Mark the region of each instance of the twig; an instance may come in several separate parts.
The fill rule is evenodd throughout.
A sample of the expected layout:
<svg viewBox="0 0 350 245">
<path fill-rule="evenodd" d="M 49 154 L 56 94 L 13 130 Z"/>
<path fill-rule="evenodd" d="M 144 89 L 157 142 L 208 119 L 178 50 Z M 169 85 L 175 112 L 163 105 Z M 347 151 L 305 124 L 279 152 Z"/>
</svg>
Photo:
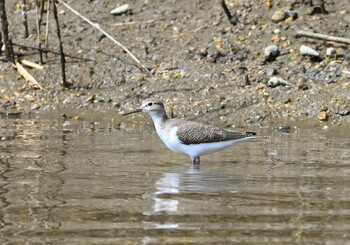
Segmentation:
<svg viewBox="0 0 350 245">
<path fill-rule="evenodd" d="M 188 35 L 192 33 L 198 32 L 198 31 L 202 29 L 207 28 L 207 25 L 204 25 L 195 29 L 194 30 L 179 34 L 174 35 L 169 37 L 170 38 L 175 38 Z"/>
<path fill-rule="evenodd" d="M 116 23 L 112 23 L 107 25 L 113 27 L 118 27 L 132 25 L 139 23 L 141 23 L 141 21 L 139 22 L 135 21 L 129 21 L 131 22 Z M 156 21 L 157 20 L 155 20 L 151 19 L 153 20 L 149 20 L 142 22 L 145 23 L 152 23 Z"/>
<path fill-rule="evenodd" d="M 49 19 L 50 15 L 50 1 L 48 1 L 47 4 L 48 4 L 47 7 L 47 11 L 48 9 L 46 16 L 46 26 L 45 35 L 44 44 L 46 50 L 48 47 L 49 28 L 50 18 Z M 47 58 L 47 53 L 45 53 L 45 57 Z"/>
<path fill-rule="evenodd" d="M 316 33 L 307 32 L 303 31 L 297 31 L 296 33 L 296 37 L 307 37 L 324 40 L 328 41 L 332 41 L 341 43 L 350 44 L 350 39 L 346 38 L 336 37 L 322 34 Z"/>
<path fill-rule="evenodd" d="M 0 57 L 2 54 L 2 49 L 3 45 L 2 40 L 2 30 L 0 30 Z M 1 1 L 2 0 L 0 0 L 0 1 Z"/>
<path fill-rule="evenodd" d="M 83 58 L 71 55 L 65 54 L 65 57 L 74 58 L 72 59 L 77 59 L 85 61 L 96 61 L 92 59 Z M 39 48 L 25 45 L 14 43 L 12 44 L 15 46 L 16 46 L 29 49 L 38 50 L 39 50 Z M 55 51 L 43 48 L 40 48 L 41 51 L 46 54 L 49 53 L 55 54 L 56 55 L 60 55 L 60 53 Z"/>
<path fill-rule="evenodd" d="M 54 18 L 56 23 L 57 33 L 58 38 L 59 42 L 60 59 L 61 65 L 62 84 L 65 87 L 69 87 L 69 83 L 67 83 L 65 71 L 65 57 L 63 49 L 63 45 L 62 43 L 60 31 L 59 22 L 57 14 L 57 10 L 55 0 L 50 0 L 53 2 L 51 2 Z"/>
<path fill-rule="evenodd" d="M 26 65 L 26 66 L 40 70 L 43 70 L 44 68 L 44 67 L 40 65 L 30 61 L 23 59 L 19 61 L 22 63 L 20 64 Z"/>
<path fill-rule="evenodd" d="M 41 26 L 42 18 L 44 13 L 45 3 L 46 0 L 41 0 L 40 13 L 39 18 L 40 24 Z"/>
<path fill-rule="evenodd" d="M 14 56 L 15 52 L 14 54 L 12 39 L 9 39 L 9 51 L 11 55 L 10 54 L 11 61 L 14 65 L 15 62 L 15 54 Z"/>
<path fill-rule="evenodd" d="M 3 35 L 3 40 L 5 47 L 5 56 L 6 60 L 12 60 L 14 59 L 14 55 L 12 51 L 11 53 L 10 40 L 8 30 L 8 24 L 5 5 L 5 0 L 0 0 L 0 15 L 1 31 Z"/>
<path fill-rule="evenodd" d="M 23 76 L 26 81 L 26 84 L 20 89 L 23 90 L 24 90 L 27 85 L 29 85 L 31 89 L 32 88 L 38 89 L 42 90 L 43 88 L 42 87 L 30 73 L 19 63 L 17 61 L 15 64 L 19 74 Z"/>
<path fill-rule="evenodd" d="M 150 76 L 153 76 L 144 64 L 139 61 L 129 50 L 114 38 L 109 34 L 101 28 L 96 24 L 89 20 L 89 19 L 82 15 L 70 6 L 61 0 L 57 0 L 75 14 L 84 20 L 92 26 L 97 29 L 107 37 L 120 47 L 128 54 L 130 55 L 132 59 L 138 63 Z"/>
<path fill-rule="evenodd" d="M 27 15 L 27 11 L 26 0 L 22 0 L 21 10 L 22 14 L 22 18 L 24 27 L 24 36 L 22 37 L 27 38 L 29 35 L 28 26 Z"/>
<path fill-rule="evenodd" d="M 237 17 L 232 15 L 227 6 L 224 0 L 221 0 L 221 5 L 230 22 L 232 25 L 236 25 L 238 20 Z"/>
<path fill-rule="evenodd" d="M 36 7 L 36 19 L 37 35 L 37 43 L 39 52 L 40 60 L 40 64 L 43 64 L 43 58 L 41 50 L 41 25 L 39 9 L 40 11 L 40 5 L 39 0 L 37 0 L 35 1 Z"/>
</svg>

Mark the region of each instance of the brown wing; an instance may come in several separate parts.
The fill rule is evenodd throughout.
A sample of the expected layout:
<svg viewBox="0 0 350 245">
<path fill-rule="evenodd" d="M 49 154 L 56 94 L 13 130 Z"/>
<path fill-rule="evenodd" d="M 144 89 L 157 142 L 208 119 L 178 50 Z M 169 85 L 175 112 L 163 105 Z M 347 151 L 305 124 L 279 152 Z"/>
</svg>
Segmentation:
<svg viewBox="0 0 350 245">
<path fill-rule="evenodd" d="M 228 141 L 242 138 L 251 137 L 257 134 L 253 132 L 233 132 L 205 125 L 193 122 L 186 122 L 186 124 L 178 128 L 176 133 L 182 143 L 188 145 L 193 144 L 208 143 L 224 141 Z"/>
</svg>

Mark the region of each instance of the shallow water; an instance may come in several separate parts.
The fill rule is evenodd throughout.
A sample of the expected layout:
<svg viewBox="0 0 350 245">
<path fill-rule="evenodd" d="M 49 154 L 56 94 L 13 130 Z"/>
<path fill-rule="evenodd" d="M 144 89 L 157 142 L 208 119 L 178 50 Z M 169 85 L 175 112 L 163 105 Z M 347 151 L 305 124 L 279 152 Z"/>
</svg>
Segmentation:
<svg viewBox="0 0 350 245">
<path fill-rule="evenodd" d="M 131 124 L 126 124 L 122 129 L 110 123 L 97 123 L 51 120 L 19 119 L 0 119 L 0 244 L 171 244 L 226 244 L 230 243 L 269 244 L 299 243 L 304 244 L 345 244 L 349 242 L 350 228 L 350 135 L 314 127 L 284 133 L 273 130 L 263 130 L 272 138 L 245 142 L 218 153 L 202 157 L 200 167 L 193 167 L 188 157 L 169 152 L 156 136 L 151 125 L 133 128 Z"/>
</svg>

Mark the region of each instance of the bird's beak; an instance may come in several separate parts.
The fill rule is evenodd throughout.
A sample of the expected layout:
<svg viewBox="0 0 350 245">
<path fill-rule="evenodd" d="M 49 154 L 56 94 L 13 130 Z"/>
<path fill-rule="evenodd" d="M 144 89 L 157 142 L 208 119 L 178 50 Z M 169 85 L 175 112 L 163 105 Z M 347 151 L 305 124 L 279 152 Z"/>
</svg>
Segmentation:
<svg viewBox="0 0 350 245">
<path fill-rule="evenodd" d="M 124 116 L 129 115 L 134 113 L 138 113 L 144 111 L 140 108 L 134 110 L 133 111 L 127 112 L 126 112 L 123 114 L 121 115 Z"/>
</svg>

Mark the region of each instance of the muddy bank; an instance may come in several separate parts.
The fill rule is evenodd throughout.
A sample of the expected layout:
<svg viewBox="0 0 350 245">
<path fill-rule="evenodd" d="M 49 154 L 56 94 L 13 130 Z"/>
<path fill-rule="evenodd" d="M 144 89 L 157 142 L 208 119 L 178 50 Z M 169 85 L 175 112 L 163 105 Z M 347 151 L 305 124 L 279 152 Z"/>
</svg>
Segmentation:
<svg viewBox="0 0 350 245">
<path fill-rule="evenodd" d="M 350 54 L 348 45 L 302 37 L 295 38 L 296 30 L 302 30 L 349 38 L 350 12 L 347 0 L 326 1 L 327 15 L 317 12 L 317 6 L 304 5 L 299 1 L 273 1 L 272 9 L 267 9 L 264 2 L 227 1 L 230 11 L 237 16 L 238 22 L 235 26 L 231 25 L 218 1 L 129 1 L 131 11 L 121 15 L 112 16 L 109 12 L 116 6 L 114 1 L 66 1 L 74 8 L 102 27 L 124 45 L 150 69 L 152 76 L 142 71 L 130 57 L 118 47 L 60 4 L 59 14 L 66 53 L 94 61 L 84 61 L 68 57 L 67 77 L 73 85 L 70 89 L 63 89 L 60 85 L 59 57 L 51 54 L 45 60 L 44 71 L 28 70 L 45 89 L 41 90 L 27 89 L 23 91 L 19 90 L 25 83 L 9 63 L 0 63 L 0 111 L 45 116 L 56 112 L 67 114 L 68 118 L 84 119 L 84 115 L 91 113 L 110 116 L 139 105 L 141 100 L 148 97 L 162 98 L 174 112 L 174 116 L 205 121 L 227 126 L 250 123 L 266 124 L 271 121 L 294 120 L 329 121 L 328 125 L 337 125 L 350 121 L 350 105 L 349 100 L 350 76 L 342 71 L 350 70 L 349 63 Z M 7 2 L 7 9 L 13 43 L 35 46 L 35 8 L 29 5 L 30 37 L 23 40 L 20 13 L 17 2 Z M 36 52 L 30 49 L 16 48 L 23 58 L 37 62 L 39 58 Z M 53 25 L 50 21 L 50 49 L 58 50 Z M 299 49 L 303 45 L 317 52 L 318 56 L 301 54 Z M 119 120 L 128 120 L 118 116 L 114 116 Z"/>
</svg>

